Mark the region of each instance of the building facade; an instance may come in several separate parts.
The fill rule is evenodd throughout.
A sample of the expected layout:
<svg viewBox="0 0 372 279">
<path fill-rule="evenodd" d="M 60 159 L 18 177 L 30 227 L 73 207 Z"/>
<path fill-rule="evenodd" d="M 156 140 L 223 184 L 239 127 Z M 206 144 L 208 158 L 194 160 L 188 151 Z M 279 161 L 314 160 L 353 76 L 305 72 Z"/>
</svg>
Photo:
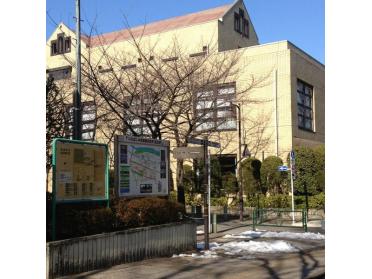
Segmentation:
<svg viewBox="0 0 372 279">
<path fill-rule="evenodd" d="M 260 44 L 252 22 L 243 1 L 239 0 L 229 5 L 152 23 L 146 25 L 94 36 L 82 36 L 82 56 L 89 57 L 90 65 L 94 64 L 98 74 L 127 71 L 139 66 L 144 58 L 149 60 L 158 59 L 165 63 L 180 58 L 173 55 L 171 48 L 177 46 L 185 57 L 202 57 L 213 54 L 217 57 L 238 57 L 235 67 L 237 72 L 215 87 L 204 92 L 197 92 L 192 113 L 204 115 L 198 121 L 198 132 L 206 132 L 212 140 L 221 142 L 221 149 L 211 148 L 211 153 L 219 156 L 222 167 L 229 170 L 236 164 L 238 149 L 238 135 L 237 130 L 240 122 L 242 133 L 241 143 L 246 145 L 251 155 L 261 160 L 268 156 L 274 155 L 285 159 L 294 146 L 315 146 L 325 143 L 325 94 L 324 65 L 287 40 L 265 44 Z M 73 31 L 62 22 L 48 39 L 46 47 L 47 75 L 53 76 L 57 83 L 62 84 L 66 90 L 72 91 L 74 87 L 75 36 Z M 102 113 L 104 104 L 83 89 L 83 101 L 85 105 L 83 109 L 83 139 L 112 144 L 113 137 L 103 127 L 109 120 L 97 117 Z M 121 66 L 116 68 L 107 61 L 108 56 L 120 60 Z M 140 55 L 135 45 L 136 39 L 146 51 Z M 176 147 L 176 142 L 171 139 L 171 147 Z M 140 124 L 137 128 L 142 128 L 142 135 L 147 135 Z M 241 120 L 238 116 L 237 105 L 241 113 Z M 175 160 L 171 167 L 175 173 Z M 82 59 L 83 65 L 89 61 Z M 141 119 L 132 119 L 139 123 Z M 241 91 L 242 100 L 238 96 Z"/>
</svg>

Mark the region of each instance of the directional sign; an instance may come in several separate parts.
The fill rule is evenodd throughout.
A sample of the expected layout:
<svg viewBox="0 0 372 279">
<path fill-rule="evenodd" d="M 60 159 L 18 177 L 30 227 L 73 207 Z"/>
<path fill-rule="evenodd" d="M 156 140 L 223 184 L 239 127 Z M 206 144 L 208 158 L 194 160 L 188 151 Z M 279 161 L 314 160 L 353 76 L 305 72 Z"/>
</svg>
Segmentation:
<svg viewBox="0 0 372 279">
<path fill-rule="evenodd" d="M 283 171 L 287 171 L 290 169 L 286 166 L 279 166 L 278 169 L 278 171 L 285 172 Z"/>
<path fill-rule="evenodd" d="M 203 147 L 178 147 L 173 149 L 173 157 L 176 159 L 190 159 L 203 158 L 204 154 L 203 151 Z"/>
<path fill-rule="evenodd" d="M 204 141 L 203 139 L 193 138 L 189 138 L 187 139 L 188 143 L 189 143 L 201 145 L 204 145 Z M 215 142 L 211 141 L 207 141 L 207 145 L 211 147 L 220 148 L 220 143 Z"/>
</svg>

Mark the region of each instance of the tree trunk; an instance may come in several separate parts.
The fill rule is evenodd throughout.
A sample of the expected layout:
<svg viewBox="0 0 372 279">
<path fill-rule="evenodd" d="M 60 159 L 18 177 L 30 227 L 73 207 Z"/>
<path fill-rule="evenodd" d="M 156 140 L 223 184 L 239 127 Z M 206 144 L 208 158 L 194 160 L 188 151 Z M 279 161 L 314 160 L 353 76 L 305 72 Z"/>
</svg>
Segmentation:
<svg viewBox="0 0 372 279">
<path fill-rule="evenodd" d="M 183 169 L 183 160 L 177 160 L 177 173 L 176 177 L 177 187 L 177 198 L 178 202 L 184 205 L 185 205 L 185 193 L 183 185 L 184 170 Z"/>
</svg>

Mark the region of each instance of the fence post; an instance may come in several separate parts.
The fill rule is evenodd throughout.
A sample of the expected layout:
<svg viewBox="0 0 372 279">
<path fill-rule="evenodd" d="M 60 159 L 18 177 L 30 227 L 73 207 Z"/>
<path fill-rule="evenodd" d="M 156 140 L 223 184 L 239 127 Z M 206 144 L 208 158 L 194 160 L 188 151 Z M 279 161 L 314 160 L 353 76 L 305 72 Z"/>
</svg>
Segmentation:
<svg viewBox="0 0 372 279">
<path fill-rule="evenodd" d="M 255 227 L 256 223 L 255 225 L 256 219 L 256 207 L 253 211 L 253 213 L 252 218 L 253 216 L 252 225 L 253 231 L 257 230 L 256 229 L 256 225 Z"/>
<path fill-rule="evenodd" d="M 212 231 L 213 233 L 217 233 L 217 214 L 215 213 L 213 213 L 213 216 L 212 220 L 213 218 Z"/>
<path fill-rule="evenodd" d="M 302 220 L 304 231 L 305 232 L 309 231 L 307 229 L 307 214 L 306 209 L 302 209 Z"/>
</svg>

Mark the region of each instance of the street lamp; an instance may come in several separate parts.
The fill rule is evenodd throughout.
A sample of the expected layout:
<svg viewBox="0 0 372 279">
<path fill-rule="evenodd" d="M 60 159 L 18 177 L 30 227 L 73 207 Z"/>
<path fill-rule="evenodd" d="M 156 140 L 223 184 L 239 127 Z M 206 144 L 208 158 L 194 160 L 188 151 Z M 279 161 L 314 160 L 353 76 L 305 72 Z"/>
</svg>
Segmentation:
<svg viewBox="0 0 372 279">
<path fill-rule="evenodd" d="M 241 182 L 241 176 L 242 178 L 241 171 L 241 161 L 242 157 L 241 150 L 241 111 L 240 106 L 239 104 L 235 104 L 231 102 L 230 101 L 231 106 L 235 106 L 238 110 L 238 159 L 237 164 L 238 172 L 238 176 L 239 196 L 239 208 L 240 220 L 242 223 L 243 219 L 243 209 L 244 211 L 243 202 L 243 186 Z"/>
</svg>

